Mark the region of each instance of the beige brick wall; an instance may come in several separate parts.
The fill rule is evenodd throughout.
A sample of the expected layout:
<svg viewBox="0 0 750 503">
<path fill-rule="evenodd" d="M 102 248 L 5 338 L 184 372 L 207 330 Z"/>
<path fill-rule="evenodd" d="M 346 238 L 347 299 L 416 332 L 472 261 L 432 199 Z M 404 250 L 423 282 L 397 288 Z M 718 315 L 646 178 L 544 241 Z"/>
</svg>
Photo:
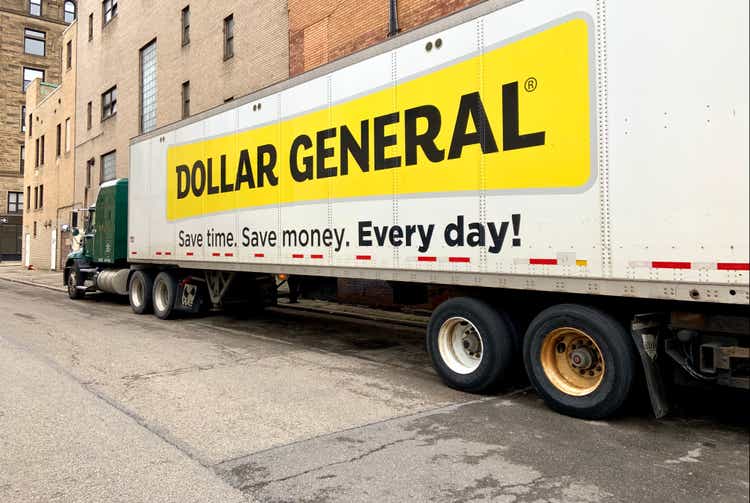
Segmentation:
<svg viewBox="0 0 750 503">
<path fill-rule="evenodd" d="M 77 191 L 86 194 L 85 203 L 94 203 L 100 179 L 101 155 L 116 150 L 118 178 L 127 176 L 129 139 L 140 134 L 140 49 L 156 38 L 157 48 L 157 127 L 181 120 L 181 87 L 183 82 L 190 80 L 191 115 L 219 105 L 227 98 L 241 96 L 286 78 L 288 74 L 288 38 L 287 5 L 285 0 L 186 0 L 182 2 L 135 0 L 120 3 L 118 15 L 106 26 L 102 26 L 102 4 L 100 0 L 79 0 L 78 66 L 77 117 L 76 175 Z M 101 122 L 101 94 L 116 84 L 118 91 L 117 115 Z M 223 61 L 223 19 L 231 13 L 234 17 L 234 58 Z M 186 5 L 190 6 L 190 43 L 184 47 L 181 43 L 181 11 Z M 91 158 L 95 161 L 90 188 L 85 187 L 86 162 Z M 93 13 L 93 40 L 88 39 L 88 17 Z M 87 105 L 92 102 L 92 127 L 87 129 Z"/>
<path fill-rule="evenodd" d="M 293 76 L 331 61 L 338 59 L 387 39 L 389 27 L 389 0 L 379 0 L 363 2 L 358 0 L 289 0 L 289 47 L 290 75 Z M 400 32 L 408 31 L 478 3 L 484 0 L 398 0 L 398 19 Z"/>
<path fill-rule="evenodd" d="M 71 42 L 72 55 L 70 69 L 62 59 L 62 84 L 55 88 L 35 80 L 28 89 L 26 95 L 27 110 L 33 117 L 32 135 L 26 135 L 27 164 L 23 181 L 25 196 L 28 192 L 32 196 L 27 200 L 24 215 L 23 233 L 29 235 L 29 250 L 30 264 L 37 269 L 59 269 L 70 250 L 70 232 L 62 232 L 62 225 L 71 223 L 71 212 L 76 202 L 76 195 L 74 191 L 75 165 L 75 137 L 76 35 L 77 23 L 73 23 L 63 34 L 61 41 L 62 48 Z M 44 162 L 36 161 L 36 141 L 44 135 Z M 35 205 L 34 192 L 44 186 L 44 200 Z M 60 151 L 57 155 L 57 129 L 60 125 Z M 56 239 L 54 263 L 52 247 L 53 235 Z M 66 120 L 70 121 L 69 138 L 66 134 Z M 24 239 L 24 254 L 26 258 L 26 239 Z M 36 222 L 36 236 L 33 228 Z M 66 58 L 64 49 L 62 58 Z"/>
<path fill-rule="evenodd" d="M 8 217 L 8 192 L 21 192 L 23 185 L 23 178 L 20 167 L 20 148 L 24 143 L 25 136 L 21 131 L 21 112 L 25 99 L 22 88 L 23 74 L 23 67 L 45 70 L 45 81 L 59 83 L 60 79 L 60 46 L 59 37 L 66 25 L 62 21 L 62 0 L 43 0 L 43 15 L 39 17 L 28 16 L 27 0 L 0 0 L 0 140 L 0 210 L 0 217 Z M 46 33 L 46 56 L 40 56 L 24 53 L 24 28 L 29 28 Z M 4 241 L 0 246 L 0 253 L 7 247 Z M 2 233 L 3 239 L 11 239 L 7 233 Z"/>
</svg>

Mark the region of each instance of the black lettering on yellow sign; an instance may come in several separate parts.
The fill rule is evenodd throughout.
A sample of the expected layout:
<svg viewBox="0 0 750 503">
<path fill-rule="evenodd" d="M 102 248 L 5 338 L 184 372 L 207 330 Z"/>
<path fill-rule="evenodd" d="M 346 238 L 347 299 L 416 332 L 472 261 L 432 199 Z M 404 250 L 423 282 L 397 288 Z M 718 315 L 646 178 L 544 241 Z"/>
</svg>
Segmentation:
<svg viewBox="0 0 750 503">
<path fill-rule="evenodd" d="M 478 146 L 485 155 L 499 152 L 498 144 L 479 92 L 472 92 L 460 96 L 453 122 L 451 138 L 446 157 L 445 146 L 438 145 L 437 139 L 443 126 L 443 118 L 437 106 L 427 104 L 404 110 L 402 131 L 397 126 L 402 120 L 402 114 L 398 111 L 362 120 L 358 131 L 352 131 L 347 125 L 319 130 L 314 135 L 300 134 L 294 138 L 289 148 L 289 167 L 292 178 L 297 183 L 338 176 L 346 176 L 349 172 L 351 158 L 363 173 L 369 172 L 371 167 L 376 171 L 414 165 L 418 163 L 418 149 L 432 163 L 461 158 L 465 149 Z M 191 166 L 181 164 L 176 166 L 177 181 L 176 185 L 177 199 L 183 199 L 191 193 L 196 197 L 217 194 L 278 184 L 276 145 L 266 144 L 256 147 L 255 166 L 253 170 L 249 149 L 242 149 L 239 154 L 233 183 L 227 182 L 227 153 L 220 154 L 218 174 L 214 172 L 214 158 L 196 159 Z M 502 84 L 501 94 L 502 98 L 502 150 L 507 151 L 545 145 L 546 131 L 520 134 L 518 81 Z M 403 142 L 403 155 L 389 155 L 389 147 L 396 146 Z"/>
</svg>

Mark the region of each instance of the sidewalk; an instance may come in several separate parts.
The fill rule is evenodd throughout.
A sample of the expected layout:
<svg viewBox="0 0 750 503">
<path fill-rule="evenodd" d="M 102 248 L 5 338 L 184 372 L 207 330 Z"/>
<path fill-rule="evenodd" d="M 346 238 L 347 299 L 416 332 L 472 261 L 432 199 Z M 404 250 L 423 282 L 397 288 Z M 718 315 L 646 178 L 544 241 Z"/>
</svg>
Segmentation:
<svg viewBox="0 0 750 503">
<path fill-rule="evenodd" d="M 24 267 L 21 262 L 0 262 L 0 280 L 23 284 L 31 285 L 58 291 L 65 291 L 62 278 L 62 271 L 36 270 L 29 270 Z"/>
</svg>

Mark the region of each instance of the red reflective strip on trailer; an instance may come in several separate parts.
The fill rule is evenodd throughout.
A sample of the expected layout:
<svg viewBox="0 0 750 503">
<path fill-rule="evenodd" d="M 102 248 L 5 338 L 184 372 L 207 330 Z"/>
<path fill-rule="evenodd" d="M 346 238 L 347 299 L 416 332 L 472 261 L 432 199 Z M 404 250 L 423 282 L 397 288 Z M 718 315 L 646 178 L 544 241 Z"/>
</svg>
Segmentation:
<svg viewBox="0 0 750 503">
<path fill-rule="evenodd" d="M 164 253 L 164 255 L 169 256 L 173 253 L 170 252 L 168 251 Z"/>
<path fill-rule="evenodd" d="M 231 252 L 226 252 L 228 253 L 224 253 L 224 256 L 228 257 L 232 257 L 235 255 Z"/>
<path fill-rule="evenodd" d="M 293 253 L 292 258 L 299 259 L 305 258 L 303 254 L 294 254 Z"/>
<path fill-rule="evenodd" d="M 193 256 L 194 254 L 194 252 L 186 252 L 186 256 Z"/>
<path fill-rule="evenodd" d="M 310 258 L 311 257 L 313 259 L 322 259 L 325 257 L 321 254 L 311 254 Z"/>
<path fill-rule="evenodd" d="M 435 262 L 437 261 L 437 257 L 433 256 L 418 256 L 417 259 L 417 261 L 422 262 Z"/>
<path fill-rule="evenodd" d="M 356 255 L 356 260 L 370 260 L 372 259 L 371 255 Z"/>
<path fill-rule="evenodd" d="M 131 255 L 137 255 L 137 251 L 131 251 Z"/>
<path fill-rule="evenodd" d="M 750 270 L 750 263 L 717 263 L 717 269 L 720 270 L 746 270 L 744 271 Z"/>
<path fill-rule="evenodd" d="M 651 266 L 652 268 L 663 269 L 691 269 L 691 263 L 689 262 L 660 261 L 652 261 Z"/>
<path fill-rule="evenodd" d="M 162 255 L 162 252 L 161 251 L 157 251 L 156 250 L 155 255 L 160 256 Z"/>
<path fill-rule="evenodd" d="M 257 258 L 263 258 L 265 256 L 264 253 L 254 253 L 254 257 Z"/>
<path fill-rule="evenodd" d="M 556 259 L 538 258 L 530 258 L 529 260 L 529 264 L 532 265 L 556 265 L 558 264 L 558 260 Z"/>
<path fill-rule="evenodd" d="M 468 263 L 470 262 L 470 258 L 468 257 L 449 257 L 449 262 L 454 263 Z"/>
<path fill-rule="evenodd" d="M 216 257 L 220 256 L 220 253 L 218 252 L 212 252 L 212 256 Z"/>
</svg>

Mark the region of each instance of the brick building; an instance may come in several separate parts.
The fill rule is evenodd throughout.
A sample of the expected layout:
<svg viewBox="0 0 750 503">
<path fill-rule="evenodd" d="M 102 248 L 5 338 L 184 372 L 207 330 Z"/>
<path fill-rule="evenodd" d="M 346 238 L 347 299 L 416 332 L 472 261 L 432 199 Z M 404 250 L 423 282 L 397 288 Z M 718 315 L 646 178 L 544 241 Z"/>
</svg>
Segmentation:
<svg viewBox="0 0 750 503">
<path fill-rule="evenodd" d="M 26 155 L 24 142 L 27 118 L 24 108 L 25 104 L 24 91 L 31 81 L 38 77 L 47 82 L 59 82 L 60 76 L 61 33 L 75 15 L 75 2 L 60 0 L 0 0 L 0 112 L 0 208 L 0 259 L 19 259 L 21 254 L 21 216 L 24 203 L 23 181 L 24 161 Z"/>
<path fill-rule="evenodd" d="M 82 194 L 82 204 L 89 205 L 95 202 L 100 182 L 128 175 L 129 140 L 140 134 L 222 104 L 227 101 L 286 78 L 288 74 L 288 28 L 286 0 L 224 0 L 220 2 L 205 0 L 185 0 L 181 2 L 141 0 L 79 0 L 78 71 L 76 118 L 76 194 Z"/>
<path fill-rule="evenodd" d="M 476 4 L 485 0 L 381 0 L 364 2 L 360 0 L 289 0 L 289 74 L 294 76 L 373 45 L 399 33 L 411 30 Z"/>
<path fill-rule="evenodd" d="M 25 145 L 27 154 L 24 182 L 26 207 L 24 212 L 23 227 L 24 242 L 23 247 L 25 265 L 41 269 L 59 269 L 72 246 L 72 237 L 69 227 L 72 221 L 72 211 L 78 201 L 74 192 L 74 175 L 76 60 L 75 50 L 77 22 L 73 22 L 62 34 L 62 83 L 56 86 L 36 79 L 29 85 L 26 92 L 27 130 Z"/>
</svg>

